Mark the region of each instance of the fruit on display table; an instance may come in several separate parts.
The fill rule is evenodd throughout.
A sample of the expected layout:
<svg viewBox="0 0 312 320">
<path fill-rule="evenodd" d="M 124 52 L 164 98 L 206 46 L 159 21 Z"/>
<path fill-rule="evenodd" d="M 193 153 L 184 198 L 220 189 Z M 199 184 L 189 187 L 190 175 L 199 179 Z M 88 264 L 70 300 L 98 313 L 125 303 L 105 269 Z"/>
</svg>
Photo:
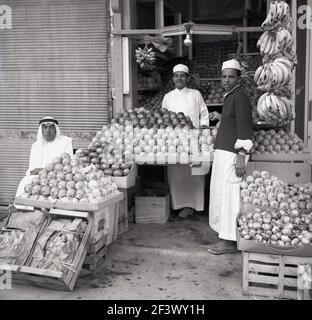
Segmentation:
<svg viewBox="0 0 312 320">
<path fill-rule="evenodd" d="M 144 158 L 152 160 L 165 157 L 165 158 L 172 157 L 172 159 L 177 159 L 178 164 L 183 158 L 189 163 L 198 162 L 192 160 L 192 157 L 210 157 L 213 150 L 216 132 L 215 128 L 211 130 L 210 129 L 196 130 L 197 129 L 190 130 L 186 128 L 177 128 L 167 127 L 166 129 L 162 129 L 154 130 L 156 129 L 136 128 L 134 129 L 133 150 L 134 157 L 140 157 L 140 159 L 144 159 Z M 131 146 L 126 144 L 125 143 L 129 155 L 131 151 Z"/>
<path fill-rule="evenodd" d="M 91 163 L 95 165 L 98 169 L 104 170 L 104 175 L 121 176 L 128 175 L 135 157 L 138 156 L 143 157 L 168 156 L 168 154 L 179 156 L 194 155 L 200 156 L 202 155 L 206 156 L 211 153 L 217 129 L 191 130 L 193 126 L 189 118 L 182 113 L 169 112 L 166 108 L 154 112 L 141 108 L 122 114 L 127 118 L 126 120 L 120 115 L 116 115 L 113 122 L 109 125 L 104 125 L 101 131 L 98 132 L 87 149 L 78 149 L 76 153 L 79 157 L 83 165 L 87 166 Z"/>
<path fill-rule="evenodd" d="M 201 79 L 200 82 L 200 90 L 207 105 L 220 104 L 222 104 L 224 99 L 224 89 L 222 88 L 221 79 Z"/>
<path fill-rule="evenodd" d="M 294 210 L 295 209 L 299 210 L 312 209 L 312 202 L 311 198 L 312 192 L 312 183 L 302 184 L 286 184 L 275 176 L 270 176 L 268 172 L 255 170 L 252 174 L 246 177 L 241 183 L 241 199 L 244 204 L 251 204 L 258 207 L 267 208 L 287 210 L 288 209 Z"/>
<path fill-rule="evenodd" d="M 255 71 L 254 79 L 258 86 L 258 90 L 267 91 L 258 100 L 257 110 L 260 120 L 264 121 L 274 126 L 278 126 L 285 125 L 294 119 L 293 106 L 291 100 L 291 88 L 292 74 L 297 63 L 297 59 L 296 54 L 293 50 L 294 40 L 291 34 L 292 30 L 292 18 L 290 17 L 289 6 L 285 1 L 274 1 L 270 3 L 270 8 L 267 17 L 261 26 L 264 32 L 260 37 L 257 43 L 262 56 L 263 64 Z"/>
<path fill-rule="evenodd" d="M 253 132 L 254 140 L 253 146 L 251 152 L 257 154 L 296 154 L 309 153 L 308 148 L 304 144 L 304 143 L 295 133 L 286 131 L 282 129 L 278 130 L 271 129 L 266 131 L 262 130 L 256 131 Z"/>
<path fill-rule="evenodd" d="M 291 246 L 295 247 L 310 244 L 312 243 L 312 214 L 310 210 L 306 213 L 301 213 L 296 209 L 267 209 L 255 208 L 254 210 L 248 211 L 240 216 L 238 219 L 238 230 L 241 236 L 246 240 L 255 240 L 258 242 L 280 246 Z"/>
<path fill-rule="evenodd" d="M 39 174 L 34 176 L 30 184 L 26 185 L 24 189 L 25 193 L 20 197 L 23 198 L 41 200 L 69 202 L 74 203 L 78 203 L 99 202 L 104 200 L 108 197 L 115 195 L 118 192 L 116 184 L 111 182 L 110 177 L 105 177 L 103 172 L 94 166 L 83 167 L 81 161 L 77 155 L 70 156 L 69 154 L 65 153 L 58 157 L 56 157 L 39 172 Z"/>
</svg>

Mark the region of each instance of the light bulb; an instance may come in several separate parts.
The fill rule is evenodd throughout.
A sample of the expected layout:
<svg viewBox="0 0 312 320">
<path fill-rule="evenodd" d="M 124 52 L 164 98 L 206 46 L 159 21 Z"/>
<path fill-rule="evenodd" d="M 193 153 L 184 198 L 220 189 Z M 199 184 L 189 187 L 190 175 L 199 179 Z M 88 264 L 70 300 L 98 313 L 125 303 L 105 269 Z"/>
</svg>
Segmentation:
<svg viewBox="0 0 312 320">
<path fill-rule="evenodd" d="M 187 46 L 191 46 L 192 45 L 192 41 L 190 37 L 190 34 L 186 34 L 186 37 L 184 41 L 184 45 Z"/>
</svg>

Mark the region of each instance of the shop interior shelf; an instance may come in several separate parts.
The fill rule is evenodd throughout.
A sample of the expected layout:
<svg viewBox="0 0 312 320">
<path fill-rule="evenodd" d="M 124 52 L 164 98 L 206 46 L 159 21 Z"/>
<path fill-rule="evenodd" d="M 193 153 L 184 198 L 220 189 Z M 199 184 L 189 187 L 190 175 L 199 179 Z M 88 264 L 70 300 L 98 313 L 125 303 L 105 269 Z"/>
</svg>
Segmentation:
<svg viewBox="0 0 312 320">
<path fill-rule="evenodd" d="M 208 107 L 221 106 L 224 104 L 222 103 L 217 103 L 213 104 L 206 104 Z"/>
</svg>

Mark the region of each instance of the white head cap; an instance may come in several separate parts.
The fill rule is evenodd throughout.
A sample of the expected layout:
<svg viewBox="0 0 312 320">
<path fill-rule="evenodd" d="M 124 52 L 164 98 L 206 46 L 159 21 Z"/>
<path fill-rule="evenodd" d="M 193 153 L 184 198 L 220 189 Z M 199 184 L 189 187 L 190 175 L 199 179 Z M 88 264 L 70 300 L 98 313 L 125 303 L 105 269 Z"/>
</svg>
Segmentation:
<svg viewBox="0 0 312 320">
<path fill-rule="evenodd" d="M 180 64 L 176 65 L 173 69 L 173 73 L 177 72 L 181 71 L 179 72 L 184 72 L 188 74 L 189 73 L 189 69 L 186 65 L 182 64 Z"/>
<path fill-rule="evenodd" d="M 228 60 L 224 62 L 223 61 L 222 68 L 222 72 L 225 69 L 232 68 L 230 69 L 235 69 L 241 71 L 242 71 L 242 68 L 239 62 L 240 61 L 238 61 L 234 59 L 230 59 L 232 60 Z"/>
</svg>

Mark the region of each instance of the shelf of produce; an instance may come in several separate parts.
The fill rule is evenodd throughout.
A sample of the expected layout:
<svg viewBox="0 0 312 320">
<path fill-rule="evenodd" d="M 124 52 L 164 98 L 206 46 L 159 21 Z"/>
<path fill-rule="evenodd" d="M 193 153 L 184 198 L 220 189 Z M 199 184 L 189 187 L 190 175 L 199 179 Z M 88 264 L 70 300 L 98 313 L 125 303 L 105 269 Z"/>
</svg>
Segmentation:
<svg viewBox="0 0 312 320">
<path fill-rule="evenodd" d="M 55 201 L 54 202 L 46 200 L 25 199 L 21 198 L 15 198 L 15 204 L 35 207 L 39 208 L 56 209 L 72 210 L 83 211 L 98 211 L 113 204 L 113 203 L 121 201 L 123 199 L 123 195 L 120 191 L 119 193 L 113 196 L 109 197 L 103 201 L 95 203 L 74 203 Z"/>
<path fill-rule="evenodd" d="M 265 130 L 276 129 L 282 129 L 286 127 L 288 125 L 281 126 L 277 126 L 270 123 L 262 122 L 257 122 L 252 124 L 253 128 L 253 129 L 257 130 L 261 130 L 261 129 Z"/>
<path fill-rule="evenodd" d="M 306 153 L 286 154 L 269 154 L 271 153 L 263 154 L 257 154 L 253 153 L 255 154 L 251 154 L 251 160 L 254 161 L 259 161 L 278 162 L 304 162 L 308 161 L 312 159 L 312 157 L 311 153 Z"/>
<path fill-rule="evenodd" d="M 216 103 L 214 104 L 207 104 L 207 107 L 210 107 L 221 106 L 224 104 L 222 103 Z"/>
<path fill-rule="evenodd" d="M 143 157 L 139 156 L 135 156 L 135 162 L 140 165 L 144 164 L 155 165 L 170 165 L 174 164 L 187 165 L 196 164 L 194 165 L 206 164 L 210 164 L 213 160 L 213 153 L 208 154 L 210 155 L 200 157 L 194 156 L 180 157 L 176 156 L 176 157 L 173 156 L 169 158 L 165 156 L 159 156 L 149 157 L 145 156 Z"/>
</svg>

